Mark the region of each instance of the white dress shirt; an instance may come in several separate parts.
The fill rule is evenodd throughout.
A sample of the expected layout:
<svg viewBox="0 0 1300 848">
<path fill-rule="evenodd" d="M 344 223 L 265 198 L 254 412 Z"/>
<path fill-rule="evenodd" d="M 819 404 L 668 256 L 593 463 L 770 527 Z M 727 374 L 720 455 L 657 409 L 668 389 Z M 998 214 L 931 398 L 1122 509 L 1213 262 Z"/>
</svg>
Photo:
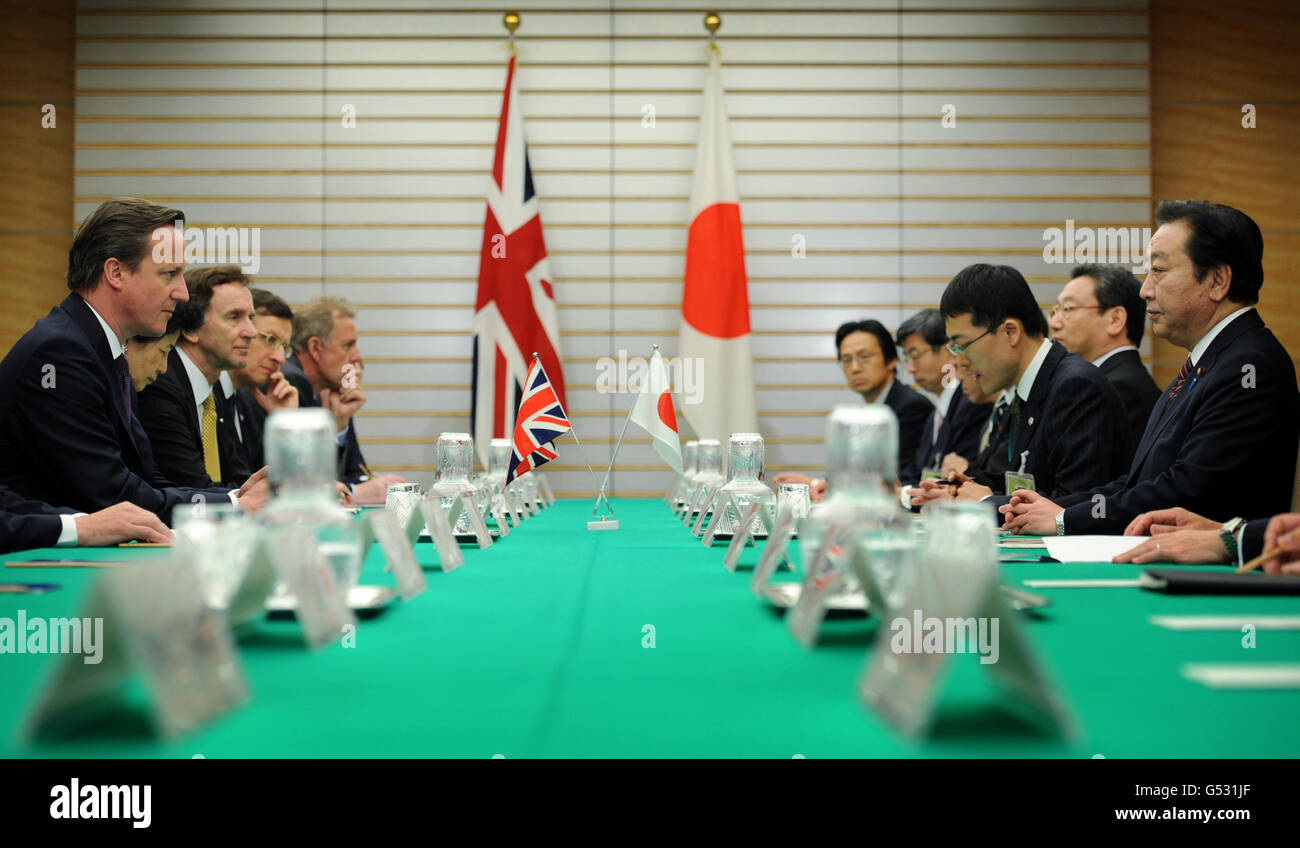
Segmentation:
<svg viewBox="0 0 1300 848">
<path fill-rule="evenodd" d="M 99 323 L 104 332 L 110 351 L 113 362 L 125 352 L 123 342 L 102 316 L 83 297 L 83 300 Z M 70 547 L 77 546 L 79 540 L 75 519 L 87 513 L 80 512 L 72 515 L 61 515 L 62 530 L 56 542 L 56 547 Z"/>
<path fill-rule="evenodd" d="M 1226 316 L 1213 326 L 1194 346 L 1190 354 L 1190 359 L 1193 366 L 1197 365 L 1199 361 L 1218 334 L 1229 324 L 1243 314 L 1254 309 L 1252 305 L 1237 310 Z"/>
<path fill-rule="evenodd" d="M 1092 361 L 1093 365 L 1099 367 L 1110 358 L 1119 353 L 1130 350 L 1135 351 L 1139 349 L 1135 346 L 1130 344 L 1117 347 L 1103 354 Z"/>
</svg>

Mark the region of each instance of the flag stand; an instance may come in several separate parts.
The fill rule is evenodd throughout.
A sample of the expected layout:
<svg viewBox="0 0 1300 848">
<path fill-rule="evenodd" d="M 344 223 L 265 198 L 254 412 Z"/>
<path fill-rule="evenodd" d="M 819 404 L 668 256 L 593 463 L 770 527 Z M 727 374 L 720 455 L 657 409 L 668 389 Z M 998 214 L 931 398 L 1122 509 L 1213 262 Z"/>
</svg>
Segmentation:
<svg viewBox="0 0 1300 848">
<path fill-rule="evenodd" d="M 635 407 L 635 401 L 628 413 L 616 444 L 612 452 L 610 462 L 604 480 L 601 484 L 593 510 L 593 514 L 597 519 L 588 521 L 588 530 L 619 530 L 619 523 L 618 519 L 612 519 L 614 511 L 608 497 L 606 490 L 615 462 Z M 603 514 L 597 515 L 603 499 L 609 515 Z"/>
</svg>

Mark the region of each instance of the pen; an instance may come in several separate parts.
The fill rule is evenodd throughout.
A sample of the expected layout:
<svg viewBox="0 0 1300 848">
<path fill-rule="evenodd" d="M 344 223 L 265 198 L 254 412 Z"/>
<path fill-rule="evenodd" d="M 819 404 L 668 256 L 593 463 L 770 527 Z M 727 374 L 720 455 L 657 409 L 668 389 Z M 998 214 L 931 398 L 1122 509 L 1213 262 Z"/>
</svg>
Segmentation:
<svg viewBox="0 0 1300 848">
<path fill-rule="evenodd" d="M 41 594 L 59 589 L 59 584 L 23 583 L 0 583 L 0 594 Z"/>
</svg>

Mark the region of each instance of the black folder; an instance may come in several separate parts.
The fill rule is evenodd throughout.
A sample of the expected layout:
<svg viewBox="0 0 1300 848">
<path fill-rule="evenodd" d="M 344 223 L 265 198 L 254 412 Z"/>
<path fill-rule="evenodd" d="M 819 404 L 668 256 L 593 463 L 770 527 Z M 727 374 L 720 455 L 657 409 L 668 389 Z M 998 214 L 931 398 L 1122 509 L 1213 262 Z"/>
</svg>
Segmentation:
<svg viewBox="0 0 1300 848">
<path fill-rule="evenodd" d="M 1218 571 L 1167 569 L 1146 569 L 1139 579 L 1140 588 L 1172 594 L 1233 595 L 1239 594 L 1262 595 L 1300 595 L 1300 576 L 1282 575 L 1268 575 L 1257 572 L 1238 574 L 1230 570 Z"/>
</svg>

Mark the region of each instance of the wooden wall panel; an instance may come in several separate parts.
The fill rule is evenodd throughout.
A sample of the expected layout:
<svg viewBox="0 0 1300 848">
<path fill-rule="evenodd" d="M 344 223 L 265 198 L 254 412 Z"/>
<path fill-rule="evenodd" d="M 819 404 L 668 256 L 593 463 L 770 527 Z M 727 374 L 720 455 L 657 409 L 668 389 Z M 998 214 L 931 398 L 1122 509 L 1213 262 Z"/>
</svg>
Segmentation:
<svg viewBox="0 0 1300 848">
<path fill-rule="evenodd" d="M 75 124 L 73 115 L 75 8 L 72 0 L 5 0 L 0 3 L 0 31 L 5 32 L 5 60 L 0 65 L 0 90 L 4 91 L 0 113 L 0 185 L 4 185 L 4 202 L 0 204 L 0 351 L 5 350 L 66 294 L 64 280 L 73 209 Z M 42 128 L 42 105 L 54 104 L 55 127 Z"/>
<path fill-rule="evenodd" d="M 1251 215 L 1263 230 L 1265 281 L 1259 306 L 1262 317 L 1296 359 L 1300 351 L 1300 197 L 1300 63 L 1295 62 L 1294 41 L 1300 30 L 1300 6 L 1289 0 L 1229 4 L 1207 0 L 1153 0 L 1150 6 L 1151 80 L 1151 159 L 1153 200 L 1199 198 L 1229 204 Z M 1174 376 L 1186 353 L 1160 340 L 1154 346 L 1156 380 L 1165 384 Z M 1256 128 L 1242 127 L 1242 105 L 1256 106 Z"/>
</svg>

